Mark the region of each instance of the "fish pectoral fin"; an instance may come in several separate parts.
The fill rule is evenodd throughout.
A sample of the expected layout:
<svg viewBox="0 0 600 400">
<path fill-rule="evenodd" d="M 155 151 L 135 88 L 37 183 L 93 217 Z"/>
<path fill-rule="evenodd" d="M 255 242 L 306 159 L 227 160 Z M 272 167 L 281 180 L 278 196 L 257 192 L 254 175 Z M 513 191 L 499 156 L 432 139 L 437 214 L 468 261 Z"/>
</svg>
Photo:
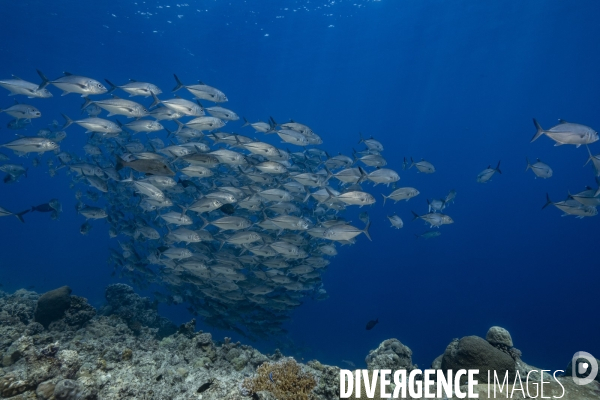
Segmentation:
<svg viewBox="0 0 600 400">
<path fill-rule="evenodd" d="M 565 143 L 562 143 L 556 142 L 554 146 L 557 147 L 557 146 L 561 146 Z"/>
<path fill-rule="evenodd" d="M 64 96 L 69 94 L 71 92 L 65 91 L 64 90 L 61 94 L 61 96 Z"/>
</svg>

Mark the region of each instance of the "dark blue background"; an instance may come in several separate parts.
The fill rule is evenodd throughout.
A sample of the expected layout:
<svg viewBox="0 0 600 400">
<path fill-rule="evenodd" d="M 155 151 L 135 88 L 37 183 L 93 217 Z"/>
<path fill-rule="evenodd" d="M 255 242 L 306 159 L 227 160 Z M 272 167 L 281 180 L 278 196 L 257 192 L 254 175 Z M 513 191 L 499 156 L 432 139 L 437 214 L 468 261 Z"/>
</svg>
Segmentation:
<svg viewBox="0 0 600 400">
<path fill-rule="evenodd" d="M 454 337 L 485 334 L 490 325 L 507 327 L 527 363 L 550 369 L 564 369 L 573 353 L 582 349 L 600 356 L 597 334 L 600 328 L 595 305 L 599 279 L 599 219 L 564 218 L 554 206 L 542 211 L 546 191 L 555 201 L 595 183 L 585 148 L 555 147 L 547 137 L 528 143 L 535 131 L 530 118 L 535 117 L 547 128 L 561 118 L 598 128 L 600 8 L 597 1 L 480 2 L 476 1 L 340 1 L 326 5 L 302 1 L 288 2 L 286 11 L 279 1 L 193 2 L 183 8 L 167 2 L 2 1 L 0 78 L 13 74 L 37 83 L 36 67 L 53 79 L 64 70 L 122 84 L 129 78 L 154 82 L 167 94 L 174 84 L 171 74 L 176 72 L 186 84 L 201 80 L 223 90 L 231 100 L 224 105 L 253 121 L 273 115 L 280 122 L 291 118 L 309 125 L 326 141 L 322 147 L 329 152 L 350 154 L 360 131 L 383 142 L 389 166 L 401 173 L 400 185 L 417 187 L 423 194 L 407 203 L 381 205 L 379 192 L 388 193 L 392 189 L 376 188 L 377 203 L 370 209 L 373 243 L 361 236 L 355 246 L 342 247 L 323 278 L 331 298 L 323 302 L 305 301 L 286 328 L 297 348 L 283 351 L 339 366 L 344 359 L 363 366 L 365 355 L 383 340 L 394 336 L 413 349 L 415 362 L 426 368 Z M 118 245 L 107 238 L 108 225 L 97 221 L 87 238 L 78 233 L 84 218 L 74 213 L 75 198 L 64 170 L 51 179 L 45 167 L 31 168 L 31 158 L 10 157 L 30 168 L 29 177 L 13 185 L 0 185 L 0 206 L 17 211 L 56 197 L 62 200 L 65 211 L 58 223 L 41 214 L 27 215 L 24 226 L 14 218 L 1 219 L 0 281 L 8 291 L 33 284 L 39 292 L 66 284 L 98 306 L 103 302 L 104 287 L 111 281 L 107 247 Z M 425 242 L 413 236 L 426 230 L 422 221 L 411 222 L 411 211 L 426 213 L 426 199 L 444 197 L 451 188 L 458 191 L 457 201 L 446 210 L 456 223 L 442 228 L 442 236 Z M 41 109 L 44 117 L 23 133 L 31 135 L 64 112 L 76 118 L 82 99 L 73 94 L 62 98 L 54 87 L 55 98 L 26 100 Z M 403 156 L 429 159 L 438 169 L 432 176 L 401 170 Z M 547 162 L 554 170 L 553 178 L 541 181 L 525 170 L 525 156 Z M 71 127 L 60 149 L 82 153 L 85 136 L 79 127 Z M 501 159 L 503 174 L 484 185 L 474 182 L 478 172 Z M 15 132 L 4 128 L 10 117 L 0 113 L 0 143 L 13 139 Z M 191 317 L 180 308 L 162 308 L 161 312 L 181 323 Z M 405 229 L 394 231 L 385 217 L 395 212 L 405 221 Z M 252 130 L 233 123 L 226 130 L 253 136 Z M 364 329 L 367 321 L 378 317 L 380 322 L 371 332 Z M 0 97 L 2 109 L 12 105 L 12 97 Z M 357 216 L 360 209 L 349 212 L 348 217 L 361 226 Z M 259 348 L 271 352 L 273 344 L 258 343 Z M 262 139 L 277 143 L 273 135 Z M 217 339 L 231 333 L 216 332 Z"/>
</svg>

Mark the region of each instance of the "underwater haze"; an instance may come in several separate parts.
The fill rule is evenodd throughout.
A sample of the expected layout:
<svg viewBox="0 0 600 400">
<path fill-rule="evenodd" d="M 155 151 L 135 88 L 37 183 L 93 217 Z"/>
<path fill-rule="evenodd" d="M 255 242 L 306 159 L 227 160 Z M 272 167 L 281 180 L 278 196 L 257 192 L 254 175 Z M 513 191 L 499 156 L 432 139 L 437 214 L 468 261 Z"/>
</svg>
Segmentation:
<svg viewBox="0 0 600 400">
<path fill-rule="evenodd" d="M 267 352 L 279 347 L 284 354 L 340 366 L 343 359 L 363 367 L 365 354 L 387 338 L 396 338 L 412 349 L 415 362 L 427 368 L 451 338 L 483 334 L 494 324 L 506 328 L 530 364 L 560 370 L 577 350 L 600 355 L 597 333 L 600 327 L 595 306 L 600 275 L 599 263 L 600 217 L 567 216 L 551 204 L 542 210 L 548 197 L 556 203 L 597 184 L 586 146 L 558 145 L 547 134 L 530 143 L 536 131 L 532 117 L 548 130 L 561 119 L 599 130 L 599 3 L 593 0 L 520 2 L 359 0 L 315 1 L 114 1 L 3 1 L 0 80 L 15 76 L 39 84 L 38 69 L 52 80 L 67 72 L 121 85 L 131 79 L 152 83 L 161 88 L 160 101 L 171 99 L 175 73 L 185 85 L 201 81 L 226 93 L 228 102 L 218 104 L 253 122 L 274 119 L 281 125 L 291 119 L 311 127 L 324 144 L 302 148 L 244 126 L 242 120 L 228 122 L 222 131 L 244 135 L 294 153 L 317 147 L 332 156 L 366 150 L 358 133 L 383 143 L 386 167 L 401 175 L 394 187 L 415 187 L 421 194 L 407 201 L 382 200 L 395 189 L 362 181 L 362 189 L 375 197 L 375 204 L 330 212 L 362 230 L 361 212 L 369 213 L 371 240 L 359 233 L 353 246 L 336 244 L 337 254 L 322 273 L 322 286 L 329 298 L 318 298 L 307 291 L 282 326 L 286 331 L 251 338 L 199 317 L 196 328 L 252 344 Z M 66 284 L 95 305 L 103 304 L 105 286 L 116 281 L 131 284 L 144 295 L 167 292 L 159 282 L 141 286 L 108 262 L 111 250 L 118 252 L 125 237 L 109 238 L 109 222 L 95 219 L 88 235 L 79 233 L 85 217 L 77 212 L 76 191 L 98 191 L 77 181 L 66 166 L 50 177 L 47 161 L 56 157 L 51 151 L 39 157 L 40 165 L 34 166 L 35 153 L 22 157 L 1 147 L 9 162 L 28 168 L 27 176 L 0 186 L 0 206 L 15 213 L 58 198 L 64 210 L 56 221 L 48 213 L 28 212 L 24 224 L 12 217 L 2 218 L 0 283 L 6 291 L 33 286 L 40 293 Z M 62 113 L 78 120 L 84 99 L 73 93 L 62 97 L 58 88 L 49 84 L 53 98 L 10 97 L 0 88 L 0 109 L 11 107 L 14 99 L 37 107 L 43 113 L 24 129 L 8 129 L 12 116 L 0 112 L 0 144 L 35 134 L 54 120 L 63 125 Z M 433 228 L 419 217 L 429 213 L 427 200 L 444 199 L 452 189 L 458 195 L 443 211 L 454 223 Z M 86 158 L 82 149 L 90 138 L 80 127 L 70 126 L 59 150 Z M 187 301 L 178 305 L 160 304 L 161 314 L 179 323 L 191 320 Z M 553 176 L 543 180 L 527 169 L 526 157 L 532 163 L 539 159 L 552 168 Z M 409 160 L 426 160 L 435 165 L 435 174 L 419 173 Z M 500 170 L 486 183 L 477 182 L 478 174 L 501 161 Z M 172 137 L 163 132 L 135 135 L 136 139 L 161 138 L 167 146 Z M 387 217 L 396 214 L 404 221 L 402 229 L 393 229 Z M 103 155 L 112 160 L 121 149 L 106 146 Z M 591 154 L 600 154 L 600 143 L 589 144 Z M 153 98 L 130 98 L 149 107 Z M 416 236 L 439 231 L 441 235 L 427 239 Z M 364 329 L 368 321 L 379 319 L 372 330 Z M 317 217 L 306 212 L 303 216 L 317 224 Z M 171 131 L 178 127 L 171 121 L 165 122 Z M 130 99 L 124 91 L 114 91 L 120 97 Z M 217 105 L 201 99 L 204 108 Z M 93 94 L 94 101 L 111 97 Z M 192 100 L 186 90 L 176 93 Z"/>
</svg>

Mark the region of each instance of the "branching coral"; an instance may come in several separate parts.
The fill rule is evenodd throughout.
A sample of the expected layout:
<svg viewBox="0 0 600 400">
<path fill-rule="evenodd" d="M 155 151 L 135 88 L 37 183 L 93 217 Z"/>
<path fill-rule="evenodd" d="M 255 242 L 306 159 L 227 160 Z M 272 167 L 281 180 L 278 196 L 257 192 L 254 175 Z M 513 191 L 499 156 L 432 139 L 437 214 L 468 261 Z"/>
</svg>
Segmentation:
<svg viewBox="0 0 600 400">
<path fill-rule="evenodd" d="M 299 364 L 292 358 L 285 358 L 277 362 L 270 362 L 264 363 L 258 367 L 254 377 L 245 379 L 241 386 L 243 392 L 249 395 L 262 391 L 269 391 L 279 400 L 312 400 L 316 398 L 312 392 L 317 384 L 316 378 L 310 373 L 303 372 Z"/>
</svg>

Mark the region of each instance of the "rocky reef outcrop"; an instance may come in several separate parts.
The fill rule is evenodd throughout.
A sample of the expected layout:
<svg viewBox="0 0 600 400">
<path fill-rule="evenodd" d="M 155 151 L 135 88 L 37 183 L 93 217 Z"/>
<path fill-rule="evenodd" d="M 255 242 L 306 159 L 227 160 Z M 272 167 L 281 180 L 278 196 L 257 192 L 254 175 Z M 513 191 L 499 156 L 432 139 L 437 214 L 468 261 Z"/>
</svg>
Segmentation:
<svg viewBox="0 0 600 400">
<path fill-rule="evenodd" d="M 303 364 L 276 351 L 273 355 L 265 355 L 252 347 L 227 339 L 216 343 L 209 332 L 195 331 L 195 320 L 178 327 L 156 313 L 156 304 L 136 294 L 130 286 L 118 284 L 109 286 L 106 291 L 107 305 L 96 312 L 83 297 L 76 296 L 61 288 L 61 297 L 56 292 L 46 297 L 55 300 L 62 310 L 49 319 L 39 318 L 40 300 L 45 296 L 22 289 L 12 294 L 0 293 L 0 399 L 29 400 L 112 400 L 120 399 L 179 400 L 199 399 L 206 400 L 294 399 L 339 400 L 340 371 L 338 367 L 324 365 L 315 360 Z M 514 374 L 533 369 L 521 360 L 521 352 L 514 348 L 508 331 L 493 326 L 485 339 L 471 336 L 452 341 L 444 353 L 434 361 L 433 368 L 443 369 L 450 366 L 469 369 L 483 367 L 505 368 Z M 412 350 L 397 339 L 387 339 L 371 352 L 365 359 L 371 378 L 376 370 L 385 369 L 411 371 L 418 368 L 412 361 Z M 576 386 L 569 376 L 559 378 L 566 391 L 565 398 L 571 400 L 600 399 L 600 383 L 594 382 L 585 386 Z M 555 381 L 547 385 L 545 395 L 561 395 L 561 386 Z M 481 399 L 487 399 L 487 385 L 483 384 L 476 387 Z M 517 394 L 512 399 L 521 399 Z"/>
</svg>

